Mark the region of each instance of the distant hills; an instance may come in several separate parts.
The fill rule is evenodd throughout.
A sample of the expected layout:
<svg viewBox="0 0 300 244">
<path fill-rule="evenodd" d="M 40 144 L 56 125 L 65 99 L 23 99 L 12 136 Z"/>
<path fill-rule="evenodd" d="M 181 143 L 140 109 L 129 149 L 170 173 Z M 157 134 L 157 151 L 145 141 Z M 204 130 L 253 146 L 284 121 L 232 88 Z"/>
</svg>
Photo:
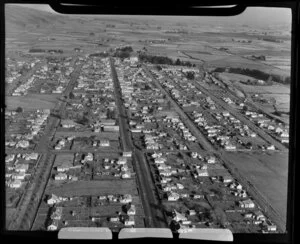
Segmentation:
<svg viewBox="0 0 300 244">
<path fill-rule="evenodd" d="M 53 26 L 63 25 L 69 22 L 70 20 L 69 16 L 54 14 L 45 11 L 37 10 L 25 7 L 18 6 L 6 5 L 5 8 L 5 27 L 7 31 L 23 31 L 28 28 L 32 29 L 34 28 L 39 29 L 44 31 Z"/>
</svg>

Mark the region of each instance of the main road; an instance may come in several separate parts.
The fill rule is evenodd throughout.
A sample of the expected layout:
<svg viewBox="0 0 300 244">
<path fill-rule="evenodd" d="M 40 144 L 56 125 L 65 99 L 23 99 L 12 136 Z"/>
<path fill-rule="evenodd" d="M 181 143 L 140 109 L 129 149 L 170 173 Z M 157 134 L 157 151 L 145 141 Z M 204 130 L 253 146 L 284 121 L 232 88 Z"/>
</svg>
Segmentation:
<svg viewBox="0 0 300 244">
<path fill-rule="evenodd" d="M 122 146 L 124 151 L 133 151 L 133 165 L 136 173 L 136 177 L 138 185 L 139 194 L 142 200 L 145 216 L 145 223 L 146 227 L 166 228 L 167 226 L 166 220 L 161 207 L 161 203 L 158 197 L 154 183 L 152 179 L 151 173 L 148 165 L 142 152 L 134 147 L 132 140 L 131 133 L 129 129 L 129 123 L 126 111 L 122 101 L 122 97 L 121 90 L 116 70 L 114 64 L 113 58 L 110 58 L 111 71 L 114 85 L 115 96 L 119 121 L 120 134 Z"/>
</svg>

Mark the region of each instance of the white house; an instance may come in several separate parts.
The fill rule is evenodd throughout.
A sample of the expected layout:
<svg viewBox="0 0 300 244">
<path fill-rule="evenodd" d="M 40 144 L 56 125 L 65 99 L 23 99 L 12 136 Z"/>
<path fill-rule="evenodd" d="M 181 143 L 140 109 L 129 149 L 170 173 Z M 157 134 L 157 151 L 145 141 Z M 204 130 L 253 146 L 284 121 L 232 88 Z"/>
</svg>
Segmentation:
<svg viewBox="0 0 300 244">
<path fill-rule="evenodd" d="M 55 180 L 67 180 L 68 178 L 67 174 L 63 173 L 57 173 L 59 174 L 55 175 Z"/>
<path fill-rule="evenodd" d="M 51 223 L 47 228 L 48 231 L 54 231 L 58 229 L 59 220 L 53 219 L 51 222 Z"/>
<path fill-rule="evenodd" d="M 100 140 L 100 146 L 105 147 L 109 147 L 110 145 L 110 144 L 109 140 Z"/>
<path fill-rule="evenodd" d="M 242 208 L 254 208 L 255 206 L 254 202 L 250 199 L 246 199 L 248 200 L 240 201 L 239 202 L 239 206 Z"/>
<path fill-rule="evenodd" d="M 127 226 L 131 226 L 135 225 L 135 223 L 134 216 L 130 215 L 128 219 L 126 219 L 124 223 L 126 227 Z"/>
<path fill-rule="evenodd" d="M 122 197 L 121 197 L 119 201 L 121 202 L 119 203 L 128 203 L 132 202 L 132 196 L 130 194 L 126 194 Z"/>
<path fill-rule="evenodd" d="M 168 201 L 175 201 L 179 200 L 180 197 L 178 193 L 170 191 L 170 192 L 167 193 Z"/>
<path fill-rule="evenodd" d="M 131 205 L 127 212 L 128 215 L 135 215 L 136 213 L 136 209 L 135 205 Z"/>
<path fill-rule="evenodd" d="M 21 172 L 26 173 L 29 167 L 29 164 L 17 164 L 15 168 L 16 173 L 17 172 Z"/>
<path fill-rule="evenodd" d="M 13 180 L 15 181 L 11 181 L 8 185 L 10 186 L 8 187 L 15 188 L 20 188 L 22 184 L 22 181 L 20 180 Z"/>
</svg>

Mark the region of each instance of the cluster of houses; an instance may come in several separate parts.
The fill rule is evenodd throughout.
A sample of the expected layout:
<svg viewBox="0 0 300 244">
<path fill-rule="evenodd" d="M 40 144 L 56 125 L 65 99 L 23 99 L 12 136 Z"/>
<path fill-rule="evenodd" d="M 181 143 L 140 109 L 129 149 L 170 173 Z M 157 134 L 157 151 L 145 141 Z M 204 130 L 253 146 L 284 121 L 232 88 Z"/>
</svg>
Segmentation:
<svg viewBox="0 0 300 244">
<path fill-rule="evenodd" d="M 30 145 L 33 138 L 41 133 L 43 129 L 46 125 L 47 119 L 50 113 L 50 109 L 45 109 L 41 110 L 37 110 L 34 112 L 29 115 L 31 116 L 26 116 L 26 120 L 22 119 L 24 118 L 14 111 L 6 111 L 5 115 L 7 120 L 12 120 L 20 129 L 21 133 L 9 133 L 9 127 L 6 133 L 10 135 L 8 136 L 6 140 L 5 145 L 7 148 L 21 148 L 25 149 L 29 148 Z M 24 122 L 25 124 L 25 130 L 24 127 Z"/>
<path fill-rule="evenodd" d="M 272 135 L 273 135 L 282 143 L 289 143 L 289 127 L 286 125 L 282 125 L 282 123 L 278 123 L 268 118 L 266 118 L 266 116 L 260 113 L 258 113 L 254 111 L 247 111 L 249 110 L 245 111 L 245 115 L 251 120 L 254 121 L 255 124 L 261 128 L 265 129 L 266 131 Z"/>
<path fill-rule="evenodd" d="M 22 154 L 18 153 L 20 154 L 10 154 L 6 156 L 5 161 L 6 171 L 5 175 L 6 181 L 6 185 L 11 188 L 20 188 L 24 182 L 26 178 L 26 177 L 31 175 L 32 174 L 28 173 L 29 167 L 29 162 L 33 161 L 37 162 L 39 156 L 38 153 L 28 153 Z"/>
<path fill-rule="evenodd" d="M 118 133 L 119 129 L 119 125 L 116 124 L 115 112 L 116 102 L 115 104 L 113 81 L 111 75 L 110 63 L 108 58 L 104 58 L 100 59 L 95 57 L 88 58 L 82 67 L 82 71 L 72 92 L 74 96 L 66 108 L 67 116 L 68 119 L 62 120 L 62 127 L 68 129 L 78 129 L 83 126 L 81 121 L 81 125 L 74 121 L 75 118 L 78 122 L 78 114 L 84 113 L 88 110 L 92 111 L 87 115 L 89 120 L 87 126 L 94 132 L 114 132 Z"/>
<path fill-rule="evenodd" d="M 117 216 L 112 216 L 107 218 L 107 220 L 114 223 L 118 222 L 122 222 L 126 227 L 130 227 L 135 225 L 135 221 L 134 217 L 136 214 L 136 206 L 132 203 L 133 197 L 129 194 L 122 195 L 103 195 L 96 197 L 100 201 L 106 201 L 108 204 L 113 203 L 118 203 L 123 204 L 122 210 L 127 214 L 123 215 L 120 211 Z M 71 201 L 79 197 L 63 197 L 53 194 L 47 198 L 47 203 L 50 207 L 50 212 L 47 228 L 48 231 L 53 231 L 58 229 L 61 222 L 65 226 L 69 225 L 69 219 L 63 220 L 63 207 L 60 205 L 64 202 Z M 90 216 L 92 221 L 96 221 L 99 217 Z M 77 214 L 75 211 L 71 211 L 72 216 L 75 216 Z"/>
<path fill-rule="evenodd" d="M 63 92 L 70 80 L 70 74 L 74 71 L 74 67 L 72 67 L 71 60 L 74 58 L 70 57 L 61 58 L 63 57 L 56 57 L 58 58 L 53 58 L 48 62 L 42 65 L 40 69 L 35 72 L 34 77 L 39 81 L 37 87 L 36 85 L 35 89 L 38 89 L 40 93 L 44 94 L 45 93 L 61 94 Z"/>
</svg>

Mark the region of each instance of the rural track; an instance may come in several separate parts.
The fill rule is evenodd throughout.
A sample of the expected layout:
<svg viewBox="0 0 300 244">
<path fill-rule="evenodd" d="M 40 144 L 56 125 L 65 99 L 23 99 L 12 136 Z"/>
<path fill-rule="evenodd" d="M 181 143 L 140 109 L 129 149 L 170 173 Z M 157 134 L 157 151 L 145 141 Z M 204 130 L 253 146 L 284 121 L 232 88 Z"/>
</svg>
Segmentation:
<svg viewBox="0 0 300 244">
<path fill-rule="evenodd" d="M 145 216 L 146 227 L 156 227 L 158 228 L 167 227 L 166 219 L 162 212 L 160 203 L 156 195 L 156 189 L 154 184 L 152 181 L 151 174 L 146 161 L 143 154 L 140 150 L 135 149 L 132 140 L 130 131 L 128 125 L 128 119 L 126 111 L 124 106 L 121 100 L 121 90 L 116 71 L 114 65 L 113 59 L 110 58 L 111 71 L 114 84 L 116 103 L 119 116 L 120 135 L 124 151 L 133 151 L 133 166 L 135 170 L 136 174 L 137 183 L 138 183 L 139 194 L 142 200 Z"/>
</svg>

